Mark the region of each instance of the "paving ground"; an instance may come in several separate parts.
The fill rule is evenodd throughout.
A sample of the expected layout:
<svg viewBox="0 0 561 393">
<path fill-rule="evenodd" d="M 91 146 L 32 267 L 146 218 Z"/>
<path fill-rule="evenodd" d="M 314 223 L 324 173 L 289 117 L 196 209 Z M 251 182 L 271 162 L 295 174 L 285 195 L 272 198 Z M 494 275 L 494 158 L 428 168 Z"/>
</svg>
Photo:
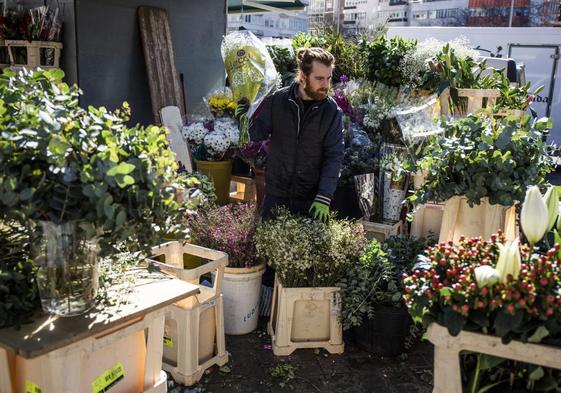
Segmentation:
<svg viewBox="0 0 561 393">
<path fill-rule="evenodd" d="M 169 385 L 168 393 L 222 393 L 241 392 L 245 393 L 262 392 L 269 393 L 284 392 L 307 393 L 328 392 L 339 393 L 430 393 L 432 389 L 432 366 L 433 356 L 432 345 L 426 342 L 417 344 L 405 358 L 385 358 L 359 350 L 350 340 L 346 339 L 345 353 L 341 355 L 331 355 L 322 350 L 298 350 L 288 357 L 275 357 L 270 347 L 270 337 L 266 334 L 264 321 L 260 321 L 260 328 L 247 336 L 226 336 L 227 349 L 231 355 L 230 360 L 226 367 L 211 369 L 198 385 L 188 388 L 180 386 Z"/>
</svg>

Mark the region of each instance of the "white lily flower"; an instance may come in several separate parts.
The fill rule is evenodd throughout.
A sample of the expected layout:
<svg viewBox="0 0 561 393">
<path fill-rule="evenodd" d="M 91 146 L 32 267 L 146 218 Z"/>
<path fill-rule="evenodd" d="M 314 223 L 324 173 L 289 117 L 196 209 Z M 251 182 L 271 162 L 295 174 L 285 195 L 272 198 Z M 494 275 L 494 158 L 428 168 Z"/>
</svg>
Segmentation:
<svg viewBox="0 0 561 393">
<path fill-rule="evenodd" d="M 474 269 L 475 278 L 477 283 L 478 287 L 482 288 L 483 287 L 491 287 L 499 281 L 499 272 L 494 268 L 488 265 L 482 265 L 484 266 L 479 266 Z"/>
<path fill-rule="evenodd" d="M 547 231 L 550 231 L 553 227 L 555 223 L 559 213 L 559 196 L 555 186 L 550 186 L 547 191 L 543 198 L 548 210 L 548 214 L 549 218 L 548 227 Z"/>
<path fill-rule="evenodd" d="M 499 255 L 499 259 L 497 264 L 496 269 L 499 275 L 499 280 L 502 284 L 507 282 L 507 277 L 510 273 L 516 281 L 518 278 L 521 268 L 521 258 L 519 246 L 519 239 L 517 238 L 512 242 L 508 242 L 505 244 L 499 244 L 500 251 Z"/>
<path fill-rule="evenodd" d="M 533 245 L 542 239 L 548 228 L 549 220 L 548 210 L 546 205 L 537 186 L 532 186 L 528 188 L 524 202 L 522 206 L 520 219 L 522 229 L 529 242 Z"/>
</svg>

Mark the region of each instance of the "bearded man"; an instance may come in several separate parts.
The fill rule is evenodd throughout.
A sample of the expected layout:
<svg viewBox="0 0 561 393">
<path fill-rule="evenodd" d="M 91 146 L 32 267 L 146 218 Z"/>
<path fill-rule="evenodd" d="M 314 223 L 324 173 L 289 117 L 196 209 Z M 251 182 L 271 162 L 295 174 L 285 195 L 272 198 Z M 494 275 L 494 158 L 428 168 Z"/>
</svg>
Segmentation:
<svg viewBox="0 0 561 393">
<path fill-rule="evenodd" d="M 298 69 L 295 81 L 292 85 L 278 90 L 264 100 L 260 108 L 250 121 L 249 133 L 252 140 L 257 141 L 271 139 L 270 149 L 266 165 L 265 194 L 262 211 L 263 219 L 272 218 L 275 206 L 284 206 L 294 214 L 309 215 L 326 223 L 329 217 L 329 207 L 335 191 L 342 164 L 344 149 L 342 113 L 334 100 L 328 96 L 335 60 L 332 54 L 320 48 L 302 48 L 297 53 Z"/>
</svg>

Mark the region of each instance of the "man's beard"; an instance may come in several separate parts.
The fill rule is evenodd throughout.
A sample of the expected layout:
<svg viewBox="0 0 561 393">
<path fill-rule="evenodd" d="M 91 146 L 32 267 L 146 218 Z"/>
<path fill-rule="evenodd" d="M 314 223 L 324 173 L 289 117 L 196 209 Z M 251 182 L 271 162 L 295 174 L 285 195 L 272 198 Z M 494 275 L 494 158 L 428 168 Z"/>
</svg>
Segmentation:
<svg viewBox="0 0 561 393">
<path fill-rule="evenodd" d="M 315 90 L 315 91 L 310 88 L 310 84 L 308 78 L 306 78 L 306 82 L 304 88 L 305 93 L 312 99 L 317 101 L 325 99 L 327 95 L 328 91 L 327 89 L 321 89 Z"/>
</svg>

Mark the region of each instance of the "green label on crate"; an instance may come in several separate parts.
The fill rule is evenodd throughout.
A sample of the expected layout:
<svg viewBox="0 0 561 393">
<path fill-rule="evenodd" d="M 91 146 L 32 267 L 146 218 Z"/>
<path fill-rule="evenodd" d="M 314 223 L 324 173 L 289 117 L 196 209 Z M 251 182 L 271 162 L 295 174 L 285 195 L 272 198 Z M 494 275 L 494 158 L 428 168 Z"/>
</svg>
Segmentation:
<svg viewBox="0 0 561 393">
<path fill-rule="evenodd" d="M 99 376 L 96 380 L 92 382 L 92 393 L 100 393 L 107 392 L 108 390 L 122 379 L 124 378 L 124 368 L 121 362 L 119 362 Z"/>
<path fill-rule="evenodd" d="M 41 393 L 41 388 L 40 390 L 39 386 L 28 380 L 26 380 L 25 383 L 25 389 L 26 387 L 25 393 Z"/>
<path fill-rule="evenodd" d="M 163 340 L 164 346 L 171 348 L 172 348 L 174 344 L 172 338 L 170 337 L 164 336 Z"/>
</svg>

